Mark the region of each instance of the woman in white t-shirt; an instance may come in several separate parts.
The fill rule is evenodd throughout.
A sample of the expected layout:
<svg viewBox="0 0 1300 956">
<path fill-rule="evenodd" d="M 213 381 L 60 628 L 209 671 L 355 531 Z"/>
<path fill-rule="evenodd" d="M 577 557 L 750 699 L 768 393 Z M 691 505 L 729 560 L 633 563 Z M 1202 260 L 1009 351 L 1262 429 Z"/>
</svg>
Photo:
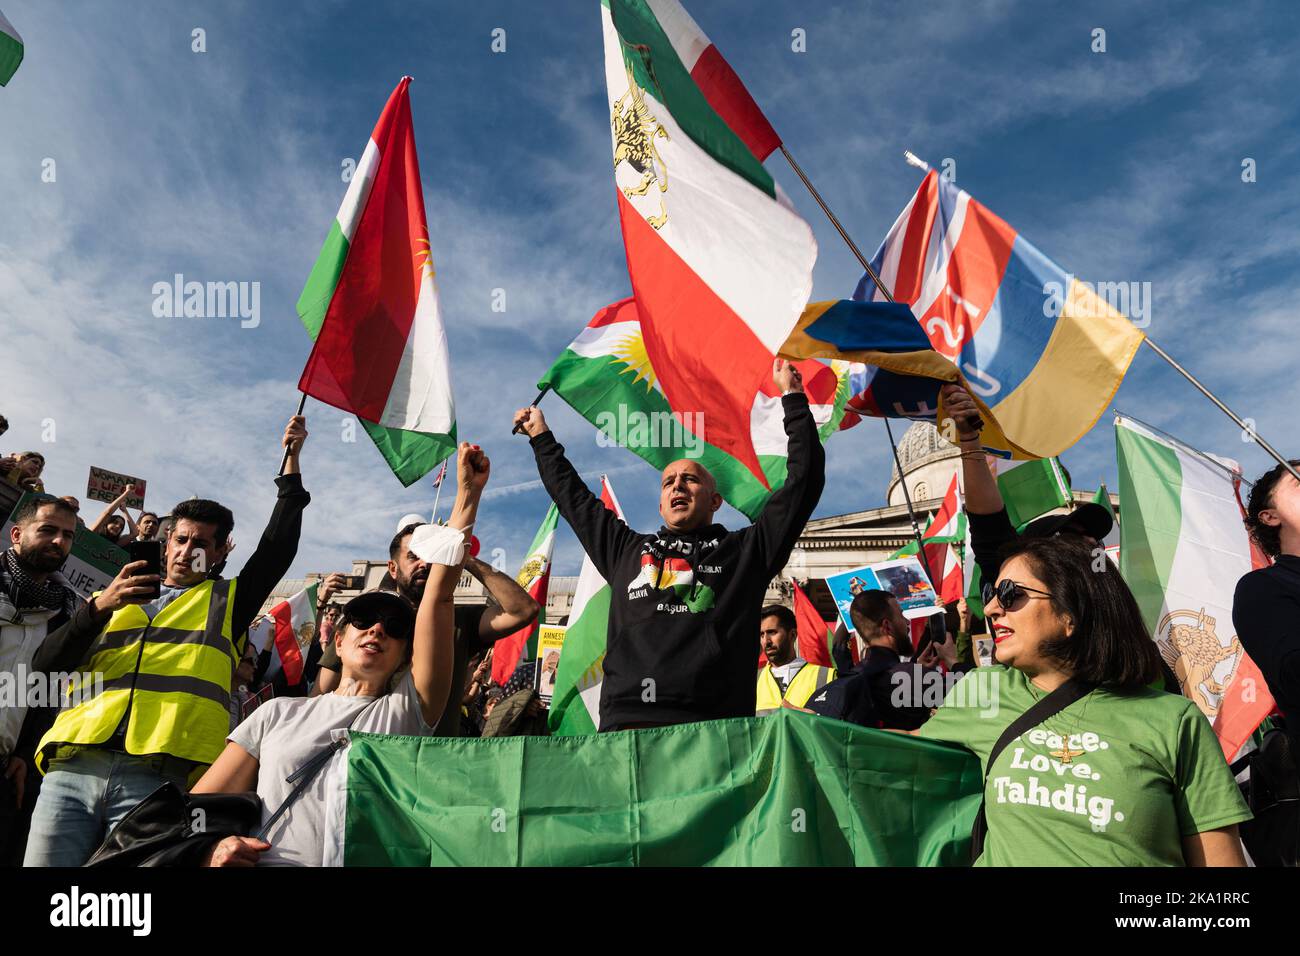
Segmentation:
<svg viewBox="0 0 1300 956">
<path fill-rule="evenodd" d="M 424 525 L 410 547 L 431 565 L 419 612 L 395 593 L 374 591 L 360 595 L 345 605 L 336 641 L 342 669 L 338 689 L 314 698 L 277 698 L 264 704 L 230 734 L 226 748 L 192 790 L 196 793 L 229 793 L 256 790 L 263 803 L 263 821 L 269 820 L 294 788 L 286 778 L 329 749 L 333 739 L 346 729 L 385 734 L 431 735 L 448 701 L 453 666 L 454 594 L 469 533 L 489 471 L 489 461 L 479 448 L 462 442 L 458 454 L 459 491 L 448 526 Z M 210 866 L 321 865 L 327 831 L 327 773 L 317 773 L 299 796 L 271 826 L 265 841 L 252 837 L 228 837 L 215 844 L 206 860 Z M 411 669 L 392 686 L 395 675 L 409 663 Z"/>
</svg>

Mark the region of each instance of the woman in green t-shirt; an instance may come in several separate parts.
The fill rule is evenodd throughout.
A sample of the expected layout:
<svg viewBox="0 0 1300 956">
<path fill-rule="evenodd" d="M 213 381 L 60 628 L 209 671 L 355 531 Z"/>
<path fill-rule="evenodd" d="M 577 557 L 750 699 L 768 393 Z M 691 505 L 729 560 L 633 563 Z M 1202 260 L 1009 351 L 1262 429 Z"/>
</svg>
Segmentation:
<svg viewBox="0 0 1300 956">
<path fill-rule="evenodd" d="M 1009 549 L 985 607 L 1000 665 L 976 669 L 955 685 L 918 736 L 961 744 L 979 756 L 986 773 L 987 836 L 977 865 L 1042 866 L 1245 865 L 1236 825 L 1250 817 L 1209 722 L 1191 700 L 1150 688 L 1160 675 L 1158 651 L 1145 628 L 1133 596 L 1108 558 L 1078 538 L 1022 539 Z M 1011 741 L 988 768 L 989 751 L 1013 720 L 1070 678 L 1097 685 L 1092 691 Z"/>
</svg>

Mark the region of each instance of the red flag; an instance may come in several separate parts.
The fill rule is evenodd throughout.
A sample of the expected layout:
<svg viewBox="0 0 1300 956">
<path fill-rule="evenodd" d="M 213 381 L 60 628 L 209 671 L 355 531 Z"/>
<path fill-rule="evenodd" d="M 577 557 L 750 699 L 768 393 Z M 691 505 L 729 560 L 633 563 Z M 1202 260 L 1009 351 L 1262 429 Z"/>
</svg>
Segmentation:
<svg viewBox="0 0 1300 956">
<path fill-rule="evenodd" d="M 794 611 L 796 618 L 798 634 L 799 656 L 810 663 L 828 667 L 834 667 L 830 652 L 833 629 L 822 619 L 811 601 L 797 583 L 792 582 L 794 595 Z"/>
</svg>

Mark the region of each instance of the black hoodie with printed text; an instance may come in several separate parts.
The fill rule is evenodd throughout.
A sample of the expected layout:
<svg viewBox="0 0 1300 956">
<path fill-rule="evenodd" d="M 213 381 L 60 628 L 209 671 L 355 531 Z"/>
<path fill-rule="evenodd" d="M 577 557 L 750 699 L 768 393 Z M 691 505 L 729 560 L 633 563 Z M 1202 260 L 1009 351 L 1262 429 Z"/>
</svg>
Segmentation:
<svg viewBox="0 0 1300 956">
<path fill-rule="evenodd" d="M 714 523 L 682 534 L 663 527 L 653 535 L 633 531 L 593 494 L 564 455 L 563 448 L 549 431 L 530 439 L 543 485 L 612 591 L 600 708 L 600 732 L 642 724 L 664 725 L 723 718 L 754 716 L 760 613 L 769 582 L 783 568 L 824 487 L 825 456 L 814 419 L 803 393 L 791 393 L 782 398 L 788 444 L 786 482 L 771 496 L 754 524 L 735 532 Z"/>
</svg>

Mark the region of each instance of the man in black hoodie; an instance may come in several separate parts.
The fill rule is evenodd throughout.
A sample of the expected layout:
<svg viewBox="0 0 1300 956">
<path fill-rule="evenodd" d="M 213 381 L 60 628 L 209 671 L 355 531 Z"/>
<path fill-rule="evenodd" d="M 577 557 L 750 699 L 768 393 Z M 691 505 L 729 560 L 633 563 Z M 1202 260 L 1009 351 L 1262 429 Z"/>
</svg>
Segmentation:
<svg viewBox="0 0 1300 956">
<path fill-rule="evenodd" d="M 601 732 L 754 715 L 756 638 L 767 585 L 784 565 L 823 490 L 825 457 L 797 368 L 778 358 L 773 367 L 773 381 L 782 390 L 788 446 L 786 482 L 772 495 L 755 524 L 734 533 L 711 520 L 722 502 L 712 475 L 698 462 L 687 458 L 668 465 L 661 477 L 660 512 L 665 524 L 656 534 L 636 533 L 603 506 L 572 467 L 536 406 L 517 411 L 514 423 L 529 435 L 543 484 L 612 591 L 600 708 Z"/>
</svg>

